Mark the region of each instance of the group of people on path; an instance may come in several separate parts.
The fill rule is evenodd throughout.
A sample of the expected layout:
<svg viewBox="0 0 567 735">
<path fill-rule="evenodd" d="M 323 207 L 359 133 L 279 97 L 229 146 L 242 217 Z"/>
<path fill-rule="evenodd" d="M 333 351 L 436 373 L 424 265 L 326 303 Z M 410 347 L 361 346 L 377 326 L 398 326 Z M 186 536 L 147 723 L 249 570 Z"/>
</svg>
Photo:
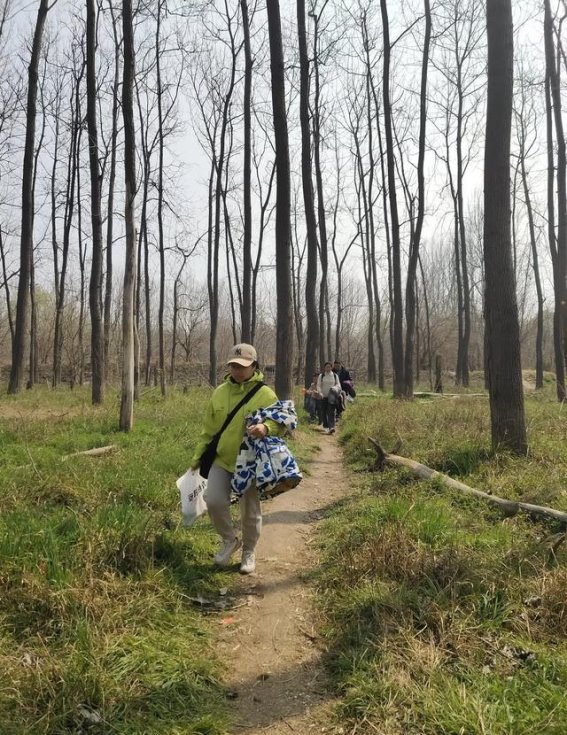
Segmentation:
<svg viewBox="0 0 567 735">
<path fill-rule="evenodd" d="M 305 391 L 304 406 L 309 415 L 311 422 L 322 425 L 326 433 L 333 434 L 335 430 L 336 422 L 344 410 L 347 400 L 353 400 L 356 394 L 350 373 L 338 359 L 332 363 L 329 361 L 325 362 L 322 373 L 315 373 L 310 387 Z"/>
<path fill-rule="evenodd" d="M 231 500 L 243 448 L 271 437 L 284 437 L 295 425 L 295 414 L 292 403 L 279 401 L 274 391 L 262 381 L 264 377 L 260 370 L 256 350 L 252 345 L 241 343 L 232 348 L 227 360 L 228 373 L 223 381 L 213 392 L 206 409 L 202 428 L 190 465 L 191 469 L 197 471 L 209 463 L 212 446 L 213 459 L 205 474 L 207 478 L 206 501 L 209 517 L 221 540 L 221 545 L 214 557 L 215 565 L 224 568 L 230 566 L 233 555 L 241 549 L 240 571 L 244 574 L 254 573 L 256 566 L 255 550 L 261 533 L 262 521 L 259 488 L 252 486 L 239 496 L 241 537 L 237 532 L 231 516 Z M 336 408 L 332 392 L 342 397 L 343 392 L 353 388 L 349 372 L 338 361 L 325 363 L 324 372 L 316 376 L 315 388 L 310 388 L 308 392 L 317 391 L 316 403 L 322 423 L 328 433 L 334 432 Z M 284 482 L 291 488 L 302 478 L 292 457 L 288 456 L 280 468 Z"/>
</svg>

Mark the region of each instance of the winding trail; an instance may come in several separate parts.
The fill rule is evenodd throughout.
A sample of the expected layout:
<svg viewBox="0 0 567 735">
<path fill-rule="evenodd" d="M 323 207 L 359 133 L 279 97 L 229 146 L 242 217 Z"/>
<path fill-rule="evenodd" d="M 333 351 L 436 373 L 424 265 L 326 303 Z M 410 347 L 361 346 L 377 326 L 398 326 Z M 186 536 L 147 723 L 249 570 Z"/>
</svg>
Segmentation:
<svg viewBox="0 0 567 735">
<path fill-rule="evenodd" d="M 221 621 L 220 656 L 227 666 L 224 683 L 233 700 L 234 712 L 232 733 L 260 734 L 269 733 L 273 735 L 316 732 L 339 733 L 331 724 L 329 712 L 333 702 L 321 660 L 322 651 L 313 622 L 311 598 L 313 593 L 304 575 L 317 564 L 316 554 L 310 546 L 317 523 L 323 518 L 326 509 L 344 495 L 346 478 L 341 461 L 341 452 L 334 436 L 321 435 L 321 449 L 310 465 L 310 473 L 298 487 L 263 504 L 264 527 L 257 551 L 257 572 L 241 580 L 239 593 L 246 602 Z"/>
</svg>

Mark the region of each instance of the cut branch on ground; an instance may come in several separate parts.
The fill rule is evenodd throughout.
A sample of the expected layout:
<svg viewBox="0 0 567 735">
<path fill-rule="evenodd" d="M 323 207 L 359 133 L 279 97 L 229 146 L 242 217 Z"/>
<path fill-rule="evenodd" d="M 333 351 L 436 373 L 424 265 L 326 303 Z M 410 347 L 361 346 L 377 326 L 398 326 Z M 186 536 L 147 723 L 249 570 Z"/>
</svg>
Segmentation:
<svg viewBox="0 0 567 735">
<path fill-rule="evenodd" d="M 387 453 L 375 439 L 368 437 L 368 441 L 372 444 L 378 455 L 377 469 L 382 469 L 386 465 L 399 466 L 407 468 L 417 477 L 421 479 L 436 479 L 449 488 L 480 498 L 497 507 L 503 511 L 505 515 L 511 516 L 523 511 L 532 516 L 556 520 L 567 525 L 567 513 L 556 509 L 503 498 L 496 496 L 469 486 L 414 460 L 391 453 Z"/>
<path fill-rule="evenodd" d="M 108 446 L 99 447 L 88 450 L 79 451 L 66 455 L 62 457 L 62 461 L 65 461 L 70 458 L 82 455 L 91 456 L 99 456 L 113 451 L 117 448 L 116 445 L 106 445 Z"/>
</svg>

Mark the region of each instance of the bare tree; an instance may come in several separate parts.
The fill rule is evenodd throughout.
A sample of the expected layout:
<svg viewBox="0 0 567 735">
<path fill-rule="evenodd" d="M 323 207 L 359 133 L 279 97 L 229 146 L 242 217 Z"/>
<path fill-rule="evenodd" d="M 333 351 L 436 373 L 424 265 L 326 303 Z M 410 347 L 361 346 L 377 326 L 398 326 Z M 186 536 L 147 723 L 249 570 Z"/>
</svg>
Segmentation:
<svg viewBox="0 0 567 735">
<path fill-rule="evenodd" d="M 535 220 L 527 165 L 529 156 L 537 140 L 537 134 L 533 103 L 530 105 L 527 97 L 528 93 L 526 80 L 522 78 L 520 82 L 519 105 L 515 111 L 519 164 L 525 206 L 528 219 L 528 230 L 530 242 L 532 266 L 537 297 L 536 336 L 535 352 L 536 356 L 536 378 L 535 387 L 540 390 L 543 386 L 543 342 L 544 320 L 544 295 L 540 271 Z M 528 137 L 530 127 L 532 132 L 530 141 Z"/>
<path fill-rule="evenodd" d="M 102 275 L 103 251 L 101 197 L 101 178 L 99 166 L 98 132 L 97 125 L 96 40 L 96 21 L 95 0 L 87 0 L 86 9 L 86 56 L 87 78 L 87 118 L 89 149 L 90 188 L 91 198 L 92 257 L 89 290 L 89 302 L 91 322 L 91 363 L 92 389 L 91 396 L 93 405 L 102 403 L 104 399 L 104 335 L 102 305 Z"/>
<path fill-rule="evenodd" d="M 22 212 L 20 246 L 20 267 L 18 287 L 15 328 L 12 352 L 12 362 L 8 390 L 10 394 L 18 393 L 21 389 L 24 376 L 26 336 L 28 325 L 28 315 L 31 262 L 33 249 L 33 168 L 35 144 L 36 105 L 38 82 L 38 70 L 44 26 L 49 8 L 48 0 L 40 0 L 32 45 L 31 57 L 28 72 L 28 91 L 26 113 L 26 131 L 22 177 Z"/>
<path fill-rule="evenodd" d="M 320 10 L 316 9 L 316 2 L 312 2 L 309 14 L 313 21 L 313 68 L 314 90 L 312 109 L 313 133 L 313 150 L 317 196 L 317 219 L 319 234 L 319 251 L 321 262 L 321 277 L 319 287 L 319 353 L 321 361 L 326 353 L 329 360 L 331 347 L 330 336 L 330 317 L 328 291 L 328 242 L 323 175 L 321 159 L 322 135 L 322 100 L 320 67 L 322 62 L 320 21 L 329 0 L 323 0 Z M 307 386 L 311 381 L 311 376 L 306 374 Z"/>
<path fill-rule="evenodd" d="M 245 63 L 243 113 L 244 119 L 243 187 L 244 226 L 242 248 L 242 291 L 241 314 L 241 341 L 251 343 L 252 320 L 251 316 L 252 258 L 252 220 L 251 191 L 251 158 L 252 152 L 251 135 L 252 131 L 251 116 L 252 73 L 253 65 L 250 36 L 250 24 L 247 0 L 240 0 L 244 41 L 244 51 Z"/>
<path fill-rule="evenodd" d="M 290 206 L 291 200 L 289 147 L 285 93 L 285 76 L 279 0 L 267 0 L 267 7 L 271 65 L 272 100 L 277 176 L 276 223 L 276 275 L 277 307 L 276 340 L 276 366 L 275 389 L 279 397 L 283 399 L 291 398 L 293 390 L 293 329 L 290 262 L 291 238 Z"/>
<path fill-rule="evenodd" d="M 35 271 L 36 247 L 32 248 L 32 255 L 30 273 L 30 304 L 31 308 L 30 329 L 29 374 L 27 387 L 31 389 L 39 380 L 38 332 L 39 328 L 38 319 L 38 309 L 36 295 Z M 39 168 L 39 161 L 45 138 L 47 123 L 47 115 L 44 92 L 46 74 L 43 70 L 39 92 L 42 117 L 41 128 L 34 157 L 34 168 L 32 190 L 32 206 L 33 216 L 32 231 L 35 223 L 36 203 L 36 186 Z M 44 55 L 45 66 L 47 66 L 48 47 Z"/>
<path fill-rule="evenodd" d="M 111 15 L 114 46 L 114 76 L 112 90 L 112 124 L 110 142 L 110 165 L 108 182 L 107 205 L 106 238 L 105 268 L 104 309 L 104 366 L 107 378 L 109 373 L 109 357 L 112 301 L 114 217 L 114 205 L 117 159 L 118 124 L 119 114 L 120 59 L 121 45 L 118 30 L 118 25 L 115 15 L 112 0 L 108 0 L 108 8 Z"/>
<path fill-rule="evenodd" d="M 545 80 L 548 147 L 548 216 L 549 244 L 552 260 L 555 304 L 553 324 L 557 399 L 562 402 L 567 398 L 565 379 L 567 312 L 567 179 L 566 146 L 563 125 L 561 91 L 554 38 L 554 24 L 549 0 L 544 0 L 544 32 L 546 67 L 546 76 Z M 557 209 L 555 209 L 554 172 L 555 167 L 557 179 Z M 554 162 L 553 145 L 553 122 L 555 126 L 556 163 Z"/>
<path fill-rule="evenodd" d="M 471 288 L 468 267 L 467 235 L 465 209 L 465 175 L 476 150 L 476 139 L 480 133 L 481 127 L 475 124 L 482 86 L 481 77 L 484 73 L 484 69 L 477 56 L 484 33 L 482 6 L 472 0 L 453 0 L 444 6 L 438 23 L 444 30 L 435 39 L 441 58 L 435 65 L 444 85 L 436 97 L 442 109 L 442 135 L 444 146 L 435 149 L 435 153 L 445 163 L 453 211 L 453 240 L 457 302 L 457 356 L 454 381 L 465 386 L 469 385 L 469 348 L 471 333 L 471 307 L 470 298 Z"/>
<path fill-rule="evenodd" d="M 390 73 L 391 49 L 387 0 L 380 0 L 384 43 L 382 91 L 383 103 L 384 131 L 385 135 L 389 205 L 390 205 L 390 224 L 392 260 L 391 268 L 392 272 L 392 336 L 393 392 L 395 397 L 402 397 L 404 393 L 403 301 L 402 293 L 400 227 L 396 188 L 396 182 L 392 117 L 390 94 Z"/>
<path fill-rule="evenodd" d="M 125 213 L 126 235 L 126 246 L 123 293 L 122 328 L 122 381 L 119 426 L 121 431 L 131 431 L 133 424 L 134 381 L 134 294 L 136 267 L 136 251 L 134 205 L 136 192 L 136 167 L 135 132 L 133 106 L 133 93 L 135 66 L 134 38 L 131 0 L 122 0 L 122 17 L 124 52 L 123 84 L 122 93 L 122 108 L 124 124 Z"/>
<path fill-rule="evenodd" d="M 300 68 L 300 113 L 301 135 L 301 164 L 303 197 L 307 234 L 307 262 L 305 282 L 306 328 L 304 386 L 309 386 L 317 366 L 317 349 L 319 342 L 319 322 L 315 290 L 317 279 L 318 244 L 313 187 L 311 153 L 311 128 L 309 118 L 309 67 L 304 0 L 297 0 L 297 21 Z"/>
<path fill-rule="evenodd" d="M 429 0 L 424 0 L 424 14 L 425 24 L 422 59 L 420 99 L 420 119 L 418 149 L 417 176 L 418 181 L 417 202 L 417 211 L 415 220 L 412 224 L 412 233 L 406 281 L 406 340 L 404 360 L 404 390 L 406 397 L 412 397 L 414 380 L 413 369 L 415 333 L 416 323 L 416 278 L 422 229 L 425 213 L 425 184 L 424 169 L 426 142 L 427 103 L 429 55 L 429 50 L 431 35 L 431 12 Z"/>
</svg>

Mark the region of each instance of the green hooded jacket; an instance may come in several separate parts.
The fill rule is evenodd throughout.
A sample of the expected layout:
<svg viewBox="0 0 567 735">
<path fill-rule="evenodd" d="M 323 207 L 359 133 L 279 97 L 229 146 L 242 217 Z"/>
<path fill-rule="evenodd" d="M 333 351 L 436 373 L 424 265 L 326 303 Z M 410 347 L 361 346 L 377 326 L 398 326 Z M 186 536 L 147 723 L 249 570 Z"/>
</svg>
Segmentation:
<svg viewBox="0 0 567 735">
<path fill-rule="evenodd" d="M 237 383 L 229 376 L 213 392 L 205 412 L 203 426 L 190 466 L 194 469 L 198 468 L 201 455 L 213 437 L 221 428 L 228 414 L 242 399 L 256 383 L 263 380 L 263 375 L 260 371 L 256 370 L 249 380 L 241 384 Z M 265 384 L 238 412 L 222 434 L 219 441 L 215 463 L 231 473 L 235 470 L 236 461 L 245 432 L 245 417 L 254 410 L 267 407 L 278 400 L 273 390 Z M 282 436 L 285 432 L 285 428 L 274 421 L 268 420 L 264 423 L 268 427 L 270 435 Z"/>
</svg>

